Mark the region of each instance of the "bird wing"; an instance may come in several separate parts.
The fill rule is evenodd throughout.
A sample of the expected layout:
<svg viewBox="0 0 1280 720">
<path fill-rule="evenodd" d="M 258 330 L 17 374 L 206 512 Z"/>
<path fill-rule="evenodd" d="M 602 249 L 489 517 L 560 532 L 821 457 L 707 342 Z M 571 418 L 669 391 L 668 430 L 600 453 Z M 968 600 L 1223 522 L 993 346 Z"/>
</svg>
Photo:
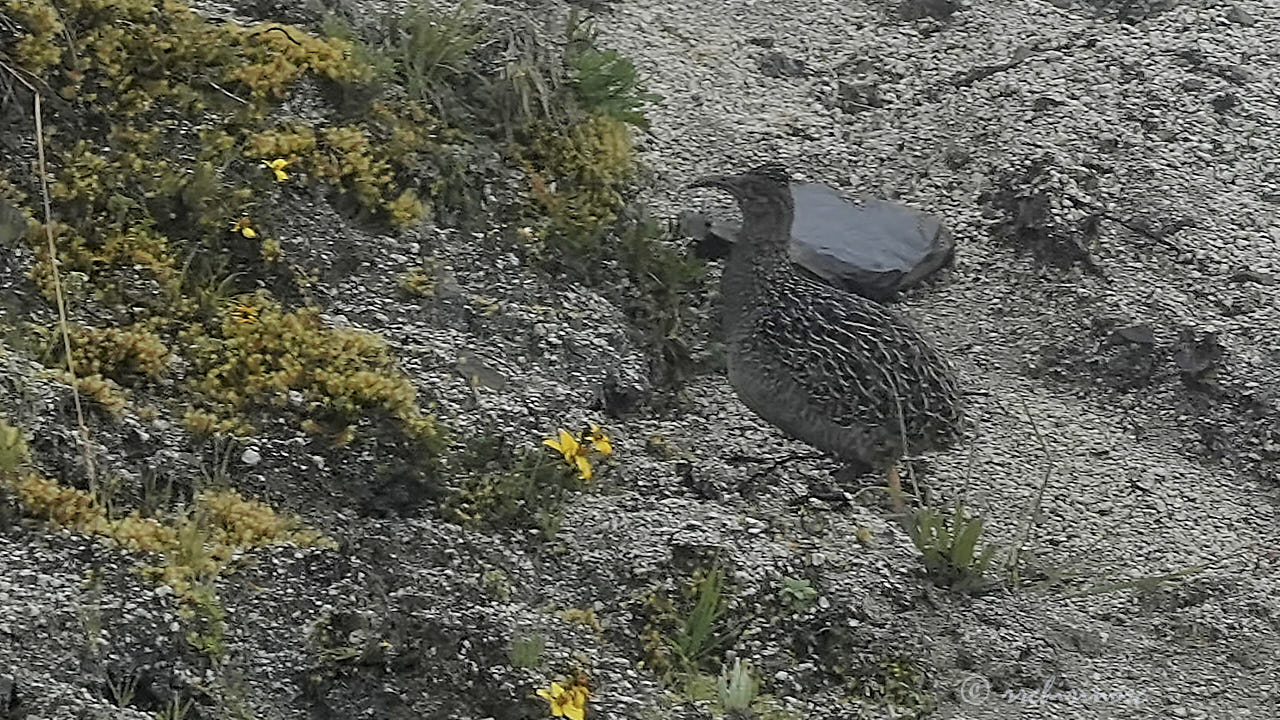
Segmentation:
<svg viewBox="0 0 1280 720">
<path fill-rule="evenodd" d="M 896 312 L 865 299 L 804 278 L 796 279 L 806 285 L 801 292 L 787 293 L 792 300 L 779 299 L 788 310 L 761 317 L 757 325 L 757 341 L 771 350 L 770 354 L 803 386 L 810 402 L 825 409 L 833 422 L 845 427 L 889 432 L 897 436 L 901 416 L 909 434 L 924 430 L 922 421 L 947 411 L 956 391 L 946 361 Z"/>
</svg>

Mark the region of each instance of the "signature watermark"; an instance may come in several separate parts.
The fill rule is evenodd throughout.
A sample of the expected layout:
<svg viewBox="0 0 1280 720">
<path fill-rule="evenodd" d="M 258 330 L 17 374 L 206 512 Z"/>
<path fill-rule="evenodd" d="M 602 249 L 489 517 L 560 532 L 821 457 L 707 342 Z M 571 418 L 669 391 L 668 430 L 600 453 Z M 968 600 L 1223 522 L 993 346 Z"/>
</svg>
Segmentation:
<svg viewBox="0 0 1280 720">
<path fill-rule="evenodd" d="M 1068 688 L 1062 686 L 1061 680 L 1056 676 L 1049 676 L 1039 688 L 1020 688 L 994 692 L 988 679 L 982 675 L 972 674 L 961 681 L 957 689 L 957 695 L 962 702 L 972 705 L 981 705 L 993 701 L 997 701 L 1029 707 L 1039 707 L 1051 704 L 1062 704 L 1092 706 L 1108 704 L 1122 704 L 1136 707 L 1147 701 L 1147 689 L 1126 687 L 1104 687 Z"/>
</svg>

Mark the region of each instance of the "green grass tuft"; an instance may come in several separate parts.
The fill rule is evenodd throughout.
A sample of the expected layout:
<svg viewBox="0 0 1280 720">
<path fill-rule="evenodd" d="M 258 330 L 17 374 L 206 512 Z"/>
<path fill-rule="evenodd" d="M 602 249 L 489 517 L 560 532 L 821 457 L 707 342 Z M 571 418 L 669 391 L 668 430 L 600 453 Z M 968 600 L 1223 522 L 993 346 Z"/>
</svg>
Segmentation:
<svg viewBox="0 0 1280 720">
<path fill-rule="evenodd" d="M 962 592 L 970 592 L 984 589 L 995 581 L 986 576 L 997 550 L 996 546 L 989 544 L 979 552 L 978 545 L 983 531 L 984 521 L 982 517 L 970 517 L 963 505 L 957 505 L 951 515 L 945 515 L 933 508 L 924 508 L 914 511 L 908 531 L 913 542 L 922 554 L 922 561 L 928 576 L 936 582 Z"/>
</svg>

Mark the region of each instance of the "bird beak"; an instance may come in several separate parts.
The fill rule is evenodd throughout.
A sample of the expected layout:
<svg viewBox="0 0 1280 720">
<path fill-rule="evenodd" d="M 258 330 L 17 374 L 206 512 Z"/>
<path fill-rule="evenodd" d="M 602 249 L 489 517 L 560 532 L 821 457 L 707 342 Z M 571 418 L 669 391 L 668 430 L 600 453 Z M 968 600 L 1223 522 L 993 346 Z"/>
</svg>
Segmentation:
<svg viewBox="0 0 1280 720">
<path fill-rule="evenodd" d="M 686 189 L 703 188 L 708 188 L 729 189 L 733 187 L 734 176 L 720 175 L 710 175 L 698 179 L 688 185 Z"/>
</svg>

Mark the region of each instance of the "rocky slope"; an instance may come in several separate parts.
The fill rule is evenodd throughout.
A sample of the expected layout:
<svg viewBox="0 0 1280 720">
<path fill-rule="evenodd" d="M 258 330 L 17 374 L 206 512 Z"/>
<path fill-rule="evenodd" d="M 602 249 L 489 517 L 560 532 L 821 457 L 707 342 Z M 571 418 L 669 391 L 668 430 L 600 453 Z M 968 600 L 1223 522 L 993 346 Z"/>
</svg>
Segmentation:
<svg viewBox="0 0 1280 720">
<path fill-rule="evenodd" d="M 1280 11 L 1269 3 L 877 2 L 705 3 L 629 0 L 599 7 L 601 42 L 633 59 L 661 98 L 638 142 L 650 173 L 642 195 L 659 219 L 711 201 L 680 189 L 695 176 L 777 157 L 804 177 L 913 204 L 946 219 L 958 242 L 957 262 L 945 277 L 905 299 L 901 308 L 958 362 L 976 421 L 970 447 L 912 463 L 926 502 L 940 508 L 960 499 L 986 518 L 987 539 L 1008 547 L 1024 537 L 1020 580 L 973 594 L 950 592 L 926 577 L 911 539 L 869 493 L 840 492 L 825 460 L 793 460 L 773 469 L 743 460 L 804 452 L 741 407 L 718 371 L 698 372 L 673 396 L 649 387 L 649 361 L 607 289 L 571 284 L 511 250 L 502 228 L 424 227 L 406 236 L 371 232 L 312 197 L 291 197 L 279 235 L 284 253 L 315 273 L 327 322 L 381 334 L 439 420 L 463 438 L 471 427 L 532 447 L 558 427 L 604 425 L 616 450 L 592 484 L 571 496 L 551 526 L 495 530 L 461 525 L 436 510 L 444 500 L 394 472 L 406 458 L 322 450 L 280 427 L 229 446 L 197 447 L 176 423 L 133 417 L 93 421 L 104 464 L 131 483 L 211 474 L 324 532 L 338 547 L 271 546 L 236 555 L 215 584 L 226 627 L 217 659 L 193 644 L 174 590 L 138 575 L 139 556 L 25 516 L 15 501 L 0 506 L 0 718 L 175 717 L 239 717 L 546 718 L 537 690 L 582 670 L 590 679 L 590 718 L 700 718 L 717 712 L 711 694 L 663 678 L 645 642 L 679 611 L 690 578 L 715 566 L 725 570 L 727 641 L 703 672 L 742 657 L 761 673 L 765 717 L 1144 718 L 1274 718 L 1280 698 L 1280 559 L 1277 555 L 1280 353 L 1280 163 L 1275 43 Z M 48 379 L 32 355 L 8 351 L 0 407 L 23 431 L 46 474 L 79 477 L 68 387 Z M 397 291 L 396 280 L 426 257 L 436 269 L 437 290 L 424 298 Z M 534 663 L 515 662 L 511 644 L 538 637 L 546 646 Z M 31 253 L 3 271 L 6 290 L 22 290 Z M 816 594 L 792 604 L 786 580 L 804 579 Z"/>
</svg>

